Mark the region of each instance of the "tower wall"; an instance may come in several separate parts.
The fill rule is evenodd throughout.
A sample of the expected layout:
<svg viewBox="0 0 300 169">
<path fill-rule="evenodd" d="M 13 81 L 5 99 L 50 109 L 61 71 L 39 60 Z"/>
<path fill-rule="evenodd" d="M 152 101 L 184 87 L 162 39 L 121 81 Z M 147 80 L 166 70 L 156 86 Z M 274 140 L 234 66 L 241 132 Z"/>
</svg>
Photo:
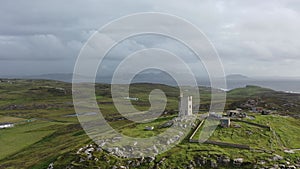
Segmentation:
<svg viewBox="0 0 300 169">
<path fill-rule="evenodd" d="M 192 107 L 193 107 L 192 104 L 192 96 L 188 96 L 187 99 L 187 105 L 188 103 L 187 107 L 188 105 L 187 109 L 188 111 L 187 110 L 187 115 L 192 115 L 193 114 Z"/>
<path fill-rule="evenodd" d="M 193 114 L 192 107 L 192 96 L 184 96 L 181 94 L 179 98 L 180 99 L 179 102 L 179 116 L 184 116 L 191 115 Z"/>
</svg>

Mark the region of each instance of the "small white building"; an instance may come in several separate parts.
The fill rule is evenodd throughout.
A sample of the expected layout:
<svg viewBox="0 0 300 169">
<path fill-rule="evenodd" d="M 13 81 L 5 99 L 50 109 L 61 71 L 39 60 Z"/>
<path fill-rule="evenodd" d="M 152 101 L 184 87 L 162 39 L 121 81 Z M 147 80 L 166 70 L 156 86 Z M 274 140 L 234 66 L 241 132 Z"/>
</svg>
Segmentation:
<svg viewBox="0 0 300 169">
<path fill-rule="evenodd" d="M 193 115 L 193 109 L 192 100 L 192 96 L 184 96 L 181 92 L 179 99 L 179 116 L 188 116 Z"/>
<path fill-rule="evenodd" d="M 125 100 L 129 100 L 138 101 L 140 99 L 136 98 L 128 97 L 124 97 Z"/>
<path fill-rule="evenodd" d="M 0 123 L 0 129 L 9 128 L 15 127 L 14 126 L 14 124 L 12 123 Z"/>
</svg>

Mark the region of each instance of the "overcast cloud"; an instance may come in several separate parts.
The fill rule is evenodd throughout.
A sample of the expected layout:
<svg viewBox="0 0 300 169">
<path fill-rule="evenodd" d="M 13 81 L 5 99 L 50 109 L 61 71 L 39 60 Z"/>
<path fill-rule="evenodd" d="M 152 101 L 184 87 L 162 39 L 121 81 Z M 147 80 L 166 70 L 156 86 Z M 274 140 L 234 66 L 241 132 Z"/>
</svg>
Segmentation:
<svg viewBox="0 0 300 169">
<path fill-rule="evenodd" d="M 2 0 L 0 4 L 0 75 L 22 75 L 52 73 L 69 73 L 73 71 L 74 64 L 81 47 L 93 32 L 108 22 L 118 18 L 122 16 L 138 12 L 165 12 L 185 18 L 200 28 L 214 44 L 223 62 L 226 74 L 240 73 L 250 76 L 300 76 L 300 0 L 268 0 L 264 1 L 254 0 L 183 0 L 179 1 L 169 0 L 121 0 L 117 1 L 111 0 L 43 0 Z M 115 51 L 111 52 L 111 59 L 106 60 L 108 66 L 117 60 L 118 56 L 141 48 L 164 46 L 162 47 L 176 51 L 176 45 L 169 40 L 162 40 L 152 37 L 152 40 L 135 39 L 125 42 Z M 121 54 L 120 51 L 127 51 Z"/>
</svg>

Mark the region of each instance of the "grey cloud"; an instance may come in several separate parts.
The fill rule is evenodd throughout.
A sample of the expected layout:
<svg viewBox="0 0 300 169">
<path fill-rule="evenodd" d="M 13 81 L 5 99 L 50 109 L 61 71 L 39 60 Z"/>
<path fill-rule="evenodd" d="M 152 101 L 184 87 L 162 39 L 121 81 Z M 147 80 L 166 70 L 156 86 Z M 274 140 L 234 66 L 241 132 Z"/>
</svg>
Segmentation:
<svg viewBox="0 0 300 169">
<path fill-rule="evenodd" d="M 75 60 L 81 47 L 93 32 L 108 22 L 121 16 L 137 12 L 145 12 L 149 11 L 164 12 L 180 16 L 190 21 L 201 29 L 215 45 L 225 66 L 226 73 L 241 73 L 255 75 L 263 71 L 269 74 L 296 75 L 300 73 L 298 66 L 300 62 L 300 2 L 296 0 L 268 0 L 264 1 L 254 0 L 241 1 L 237 0 L 201 0 L 179 1 L 167 0 L 161 1 L 155 0 L 149 1 L 127 0 L 123 1 L 115 0 L 88 0 L 84 1 L 76 0 L 61 1 L 57 0 L 49 1 L 29 0 L 25 1 L 17 0 L 0 2 L 0 71 L 4 73 L 17 74 L 21 71 L 26 73 L 26 69 L 7 69 L 7 63 L 16 68 L 23 60 L 28 65 L 38 61 L 50 61 L 60 63 L 61 68 L 54 69 L 50 66 L 42 69 L 45 73 L 59 71 L 71 72 Z M 107 69 L 118 63 L 118 60 L 136 50 L 151 47 L 160 47 L 172 50 L 184 56 L 188 63 L 193 63 L 193 55 L 170 40 L 156 39 L 133 39 L 126 42 L 112 52 L 106 61 Z M 28 73 L 34 70 L 28 68 Z"/>
<path fill-rule="evenodd" d="M 0 38 L 0 60 L 58 60 L 67 59 L 78 52 L 78 49 L 83 45 L 77 41 L 70 41 L 66 43 L 62 42 L 59 38 L 53 35 L 49 34 L 44 35 L 40 34 L 39 35 L 25 36 L 17 37 L 19 36 L 5 36 Z"/>
</svg>

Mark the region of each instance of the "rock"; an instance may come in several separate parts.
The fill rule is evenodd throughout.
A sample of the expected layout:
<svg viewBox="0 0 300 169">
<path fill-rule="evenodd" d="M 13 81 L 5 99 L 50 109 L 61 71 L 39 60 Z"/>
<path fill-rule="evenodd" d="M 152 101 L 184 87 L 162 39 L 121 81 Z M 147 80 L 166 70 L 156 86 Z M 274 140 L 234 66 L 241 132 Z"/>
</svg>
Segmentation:
<svg viewBox="0 0 300 169">
<path fill-rule="evenodd" d="M 213 168 L 217 168 L 218 166 L 216 162 L 215 161 L 211 161 L 210 165 L 212 169 Z"/>
<path fill-rule="evenodd" d="M 196 166 L 202 166 L 200 159 L 200 157 L 194 157 L 194 160 L 196 164 Z"/>
<path fill-rule="evenodd" d="M 92 157 L 92 154 L 88 154 L 87 159 L 92 159 L 93 155 Z"/>
<path fill-rule="evenodd" d="M 240 166 L 243 162 L 243 158 L 237 158 L 233 160 L 233 164 L 237 166 Z"/>
<path fill-rule="evenodd" d="M 230 158 L 226 156 L 219 156 L 218 158 L 217 156 L 217 161 L 219 164 L 226 165 L 230 163 Z"/>
<path fill-rule="evenodd" d="M 279 155 L 275 154 L 275 156 L 273 158 L 274 161 L 283 160 L 283 157 Z"/>
<path fill-rule="evenodd" d="M 252 131 L 247 130 L 246 132 L 248 135 L 252 135 L 253 134 Z"/>
<path fill-rule="evenodd" d="M 167 159 L 165 157 L 163 158 L 158 162 L 158 165 L 164 164 L 162 163 Z"/>
<path fill-rule="evenodd" d="M 230 162 L 230 158 L 229 157 L 225 157 L 222 159 L 222 163 L 226 165 L 228 165 Z"/>
<path fill-rule="evenodd" d="M 93 147 L 91 148 L 89 148 L 85 150 L 85 154 L 89 154 L 95 150 Z"/>
<path fill-rule="evenodd" d="M 146 157 L 145 159 L 147 163 L 150 163 L 154 161 L 155 159 L 155 157 Z"/>
<path fill-rule="evenodd" d="M 152 126 L 146 126 L 144 130 L 149 131 L 155 130 L 154 129 L 154 127 Z"/>
<path fill-rule="evenodd" d="M 81 157 L 79 161 L 80 163 L 85 161 L 86 160 L 82 158 Z"/>
<path fill-rule="evenodd" d="M 264 160 L 260 161 L 259 160 L 258 164 L 265 165 L 266 163 L 266 161 L 262 161 Z"/>
<path fill-rule="evenodd" d="M 140 161 L 136 161 L 135 166 L 135 167 L 139 167 L 141 165 Z"/>
<path fill-rule="evenodd" d="M 170 127 L 175 123 L 173 121 L 169 121 L 165 123 L 160 126 L 159 128 L 166 128 Z"/>
<path fill-rule="evenodd" d="M 285 153 L 293 154 L 296 153 L 292 150 L 284 150 Z"/>
<path fill-rule="evenodd" d="M 133 161 L 130 163 L 130 167 L 131 166 L 135 168 L 139 167 L 141 164 L 141 162 L 137 160 Z"/>
<path fill-rule="evenodd" d="M 83 148 L 80 148 L 76 153 L 76 154 L 80 154 L 82 152 Z"/>
<path fill-rule="evenodd" d="M 159 151 L 158 150 L 156 146 L 154 144 L 153 149 L 154 153 L 157 154 L 158 154 Z"/>
<path fill-rule="evenodd" d="M 208 160 L 204 157 L 205 158 L 202 158 L 201 164 L 204 165 L 206 165 L 207 161 Z"/>
<path fill-rule="evenodd" d="M 196 163 L 192 160 L 190 160 L 190 166 L 195 167 L 196 165 Z"/>
<path fill-rule="evenodd" d="M 175 135 L 174 137 L 175 141 L 177 141 L 181 138 L 180 137 L 179 135 Z"/>
<path fill-rule="evenodd" d="M 188 169 L 194 169 L 193 165 L 190 164 L 187 168 Z"/>
<path fill-rule="evenodd" d="M 283 164 L 279 164 L 279 166 L 281 169 L 285 169 L 285 165 Z"/>
<path fill-rule="evenodd" d="M 50 163 L 47 169 L 53 169 L 54 168 L 54 164 L 52 163 Z"/>
<path fill-rule="evenodd" d="M 288 169 L 296 169 L 296 166 L 292 165 L 291 165 L 286 168 Z"/>
</svg>

